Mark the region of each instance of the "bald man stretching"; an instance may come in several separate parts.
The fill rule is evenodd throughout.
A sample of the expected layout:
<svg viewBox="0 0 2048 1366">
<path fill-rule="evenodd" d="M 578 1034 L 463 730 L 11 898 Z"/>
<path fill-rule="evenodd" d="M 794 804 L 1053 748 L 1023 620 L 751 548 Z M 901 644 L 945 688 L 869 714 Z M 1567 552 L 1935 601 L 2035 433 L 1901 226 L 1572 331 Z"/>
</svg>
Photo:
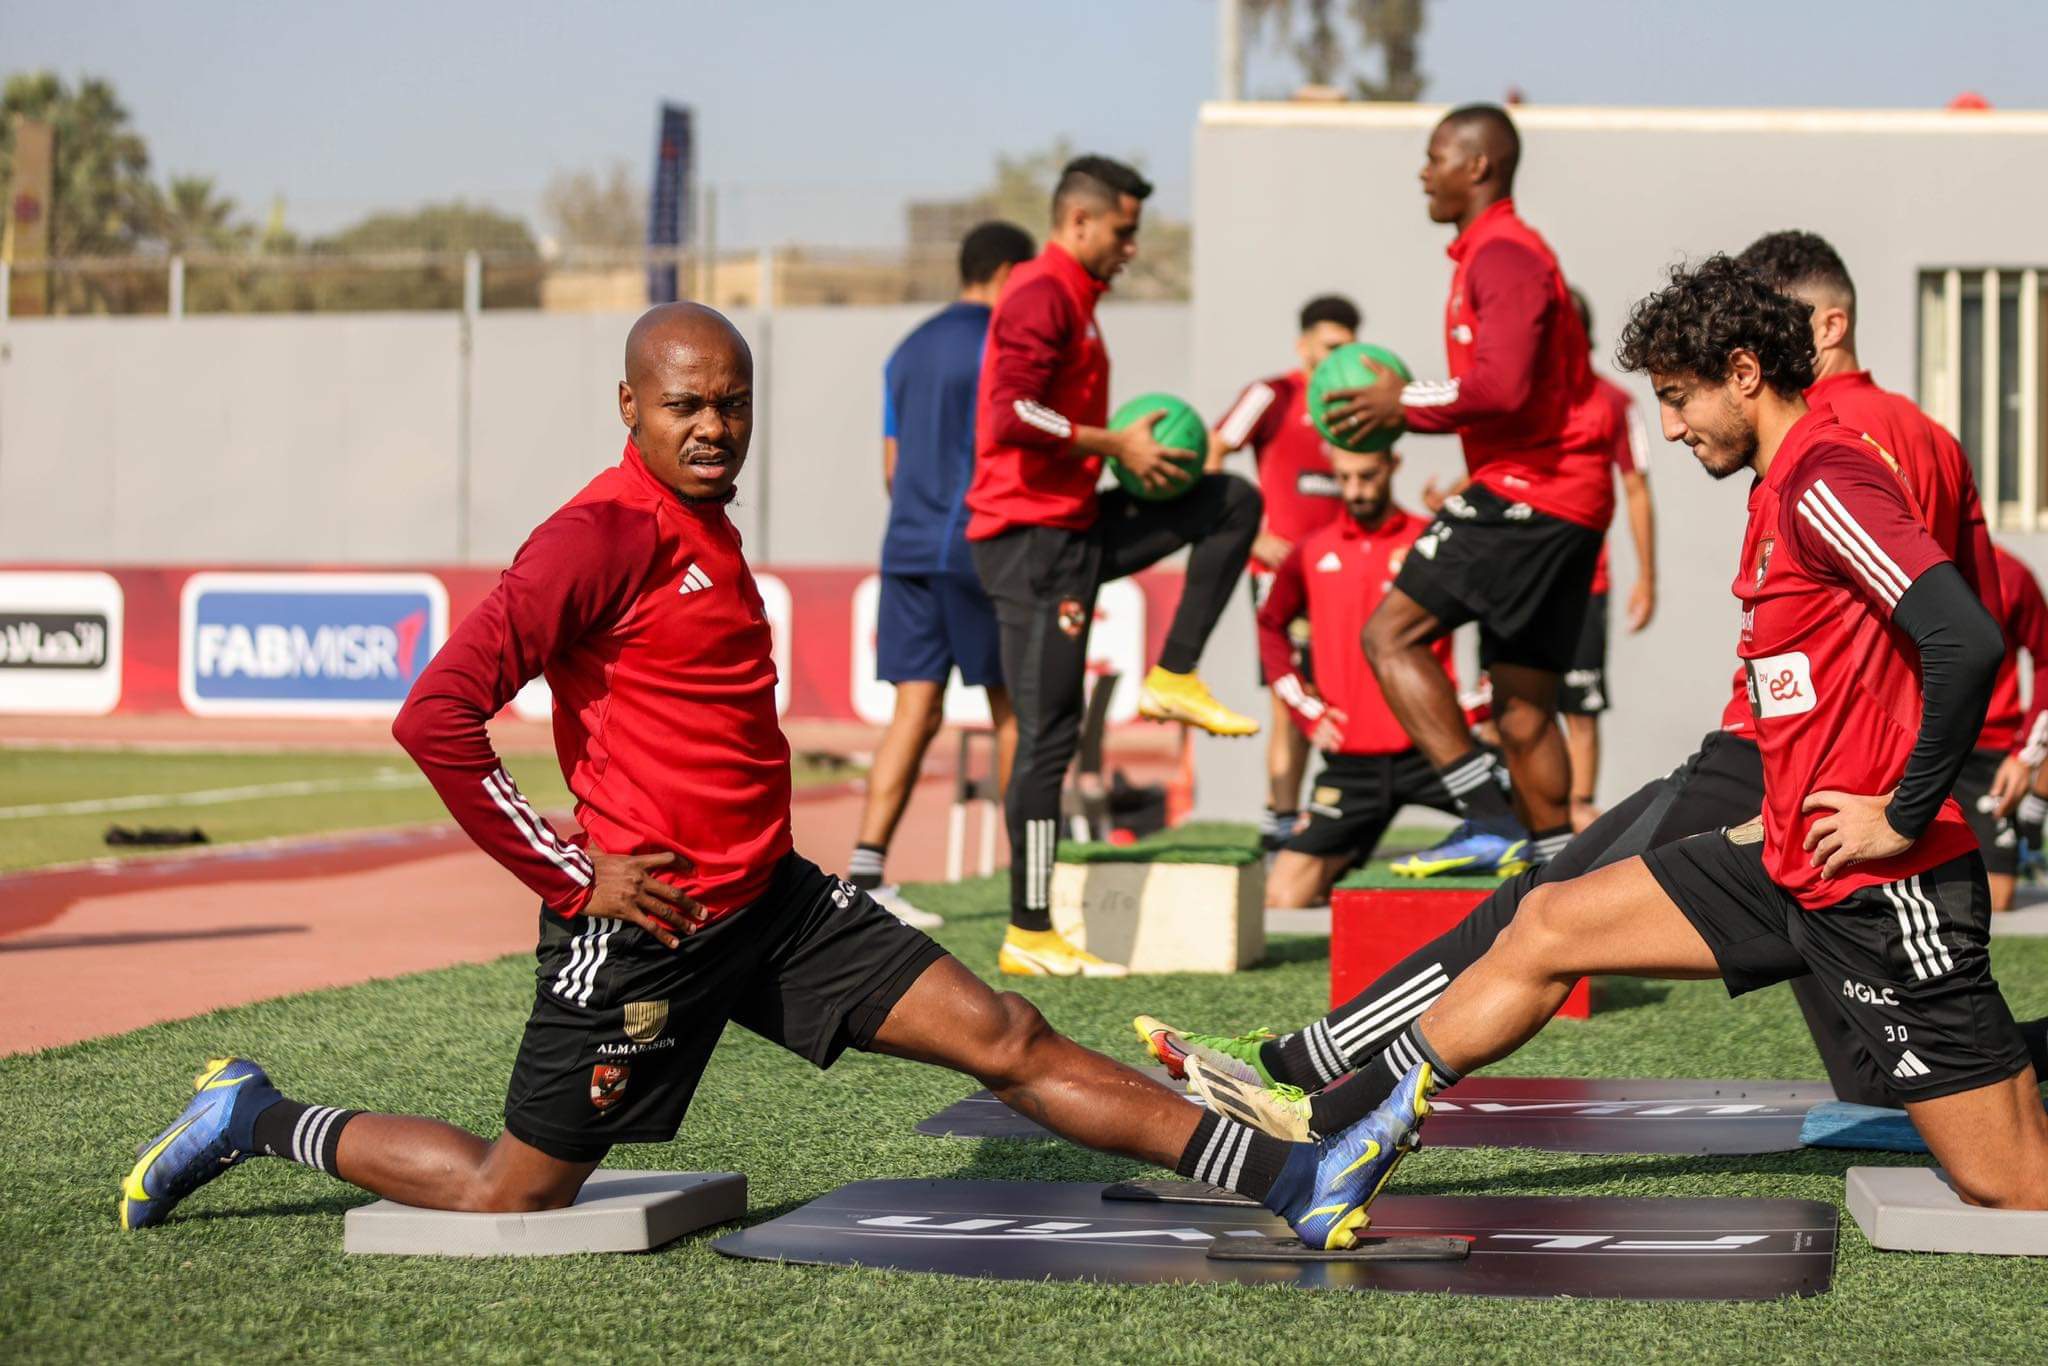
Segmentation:
<svg viewBox="0 0 2048 1366">
<path fill-rule="evenodd" d="M 617 401 L 630 436 L 621 459 L 533 532 L 491 595 L 460 625 L 417 683 L 393 729 L 466 831 L 540 897 L 537 991 L 494 1142 L 437 1120 L 301 1104 L 282 1096 L 255 1062 L 217 1058 L 197 1077 L 197 1097 L 146 1148 L 122 1186 L 118 1213 L 126 1229 L 160 1223 L 187 1194 L 252 1155 L 290 1158 L 401 1204 L 465 1211 L 535 1211 L 567 1206 L 614 1143 L 672 1141 L 721 1032 L 731 1020 L 824 1068 L 849 1046 L 966 1071 L 1017 1109 L 1073 1141 L 1159 1164 L 1262 1200 L 1316 1246 L 1350 1246 L 1370 1195 L 1412 1141 L 1410 1126 L 1376 1121 L 1322 1144 L 1286 1143 L 1189 1104 L 1156 1082 L 1058 1035 L 1023 997 L 994 991 L 924 935 L 792 850 L 788 745 L 776 721 L 770 627 L 726 509 L 749 446 L 754 395 L 750 349 L 724 317 L 697 304 L 652 309 L 632 329 Z M 537 674 L 553 687 L 557 752 L 587 844 L 566 841 L 527 804 L 492 750 L 484 724 Z"/>
<path fill-rule="evenodd" d="M 1413 431 L 1459 433 L 1470 478 L 1424 532 L 1362 635 L 1387 704 L 1458 803 L 1466 822 L 1443 844 L 1393 865 L 1404 874 L 1512 873 L 1555 856 L 1569 840 L 1569 757 L 1554 716 L 1560 675 L 1571 667 L 1615 496 L 1588 361 L 1588 341 L 1553 252 L 1516 213 L 1511 193 L 1521 150 L 1514 124 L 1497 106 L 1473 105 L 1451 111 L 1434 128 L 1421 176 L 1431 220 L 1458 228 L 1448 252 L 1455 264 L 1445 321 L 1451 380 L 1407 383 L 1388 370 L 1372 386 L 1331 395 L 1325 418 L 1346 438 L 1403 422 Z M 1488 751 L 1475 747 L 1452 685 L 1429 647 L 1472 620 L 1479 624 L 1481 664 L 1489 670 L 1508 775 Z M 1502 780 L 1511 774 L 1520 822 Z"/>
</svg>

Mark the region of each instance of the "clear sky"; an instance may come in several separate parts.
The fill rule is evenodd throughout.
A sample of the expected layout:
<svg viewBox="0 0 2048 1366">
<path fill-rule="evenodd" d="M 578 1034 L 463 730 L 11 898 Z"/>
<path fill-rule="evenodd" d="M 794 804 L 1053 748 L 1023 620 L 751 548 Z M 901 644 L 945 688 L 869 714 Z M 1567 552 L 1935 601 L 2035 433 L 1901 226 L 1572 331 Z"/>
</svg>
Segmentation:
<svg viewBox="0 0 2048 1366">
<path fill-rule="evenodd" d="M 1096 150 L 1143 156 L 1169 212 L 1187 201 L 1193 117 L 1214 86 L 1214 0 L 892 0 L 862 5 L 821 0 L 616 0 L 599 6 L 529 0 L 144 2 L 0 0 L 0 72 L 46 67 L 112 79 L 150 142 L 157 172 L 206 173 L 257 216 L 279 194 L 300 231 L 327 231 L 369 210 L 464 196 L 537 217 L 539 190 L 553 172 L 627 162 L 641 175 L 651 158 L 656 103 L 667 98 L 697 107 L 702 180 L 720 187 L 722 240 L 864 245 L 898 240 L 905 196 L 961 194 L 984 180 L 998 151 L 1031 152 L 1063 134 Z M 1934 107 L 1971 88 L 2003 108 L 2043 107 L 2048 5 L 2035 0 L 1718 0 L 1714 4 L 1608 0 L 1431 0 L 1423 53 L 1431 100 L 1497 99 L 1512 85 L 1537 103 Z M 1282 94 L 1295 80 L 1291 64 L 1265 53 L 1252 61 L 1251 93 Z"/>
</svg>

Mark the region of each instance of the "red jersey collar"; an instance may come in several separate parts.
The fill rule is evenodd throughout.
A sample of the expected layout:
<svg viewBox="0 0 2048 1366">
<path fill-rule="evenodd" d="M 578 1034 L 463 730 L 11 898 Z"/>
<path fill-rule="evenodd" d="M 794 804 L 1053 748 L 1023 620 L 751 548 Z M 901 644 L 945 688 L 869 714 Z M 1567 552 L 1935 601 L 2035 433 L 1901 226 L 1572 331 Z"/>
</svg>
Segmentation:
<svg viewBox="0 0 2048 1366">
<path fill-rule="evenodd" d="M 1064 280 L 1091 305 L 1110 289 L 1110 283 L 1093 276 L 1072 253 L 1056 242 L 1048 241 L 1042 254 L 1049 269 Z"/>
<path fill-rule="evenodd" d="M 658 497 L 687 510 L 694 511 L 711 507 L 723 507 L 736 497 L 737 488 L 729 489 L 725 496 L 714 501 L 687 498 L 655 476 L 647 466 L 643 454 L 638 450 L 636 442 L 629 436 L 624 447 L 621 465 Z"/>
<path fill-rule="evenodd" d="M 1461 261 L 1495 230 L 1502 221 L 1515 217 L 1514 199 L 1508 197 L 1497 201 L 1484 210 L 1445 250 L 1452 259 Z"/>
<path fill-rule="evenodd" d="M 1876 388 L 1869 370 L 1859 370 L 1851 372 L 1844 372 L 1819 379 L 1804 392 L 1810 406 L 1819 407 L 1828 404 L 1835 392 L 1850 388 Z"/>
</svg>

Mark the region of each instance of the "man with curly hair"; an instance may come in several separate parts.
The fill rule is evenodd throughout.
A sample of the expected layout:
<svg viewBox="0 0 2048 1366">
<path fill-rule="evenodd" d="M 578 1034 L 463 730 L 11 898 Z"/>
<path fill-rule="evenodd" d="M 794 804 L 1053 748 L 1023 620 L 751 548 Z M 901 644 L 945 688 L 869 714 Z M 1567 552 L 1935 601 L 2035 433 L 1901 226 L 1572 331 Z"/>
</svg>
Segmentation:
<svg viewBox="0 0 2048 1366">
<path fill-rule="evenodd" d="M 1620 348 L 1623 368 L 1650 375 L 1667 439 L 1684 442 L 1713 478 L 1752 472 L 1748 519 L 1732 589 L 1741 609 L 1739 641 L 1763 764 L 1765 805 L 1756 820 L 1684 839 L 1573 880 L 1534 889 L 1489 952 L 1455 981 L 1409 1032 L 1416 1061 L 1387 1106 L 1404 1106 L 1403 1121 L 1428 1113 L 1427 1093 L 1514 1052 L 1546 1023 L 1577 979 L 1595 973 L 1670 979 L 1720 978 L 1734 995 L 1808 973 L 1842 985 L 1835 1001 L 1868 1057 L 1891 1077 L 1913 1122 L 1965 1202 L 1997 1208 L 2048 1209 L 2048 1124 L 2021 1034 L 1989 970 L 1987 880 L 1974 835 L 1949 793 L 1979 731 L 2004 648 L 1996 621 L 1923 524 L 1889 454 L 1802 397 L 1815 378 L 1809 308 L 1723 255 L 1674 271 L 1668 287 L 1636 305 Z"/>
</svg>

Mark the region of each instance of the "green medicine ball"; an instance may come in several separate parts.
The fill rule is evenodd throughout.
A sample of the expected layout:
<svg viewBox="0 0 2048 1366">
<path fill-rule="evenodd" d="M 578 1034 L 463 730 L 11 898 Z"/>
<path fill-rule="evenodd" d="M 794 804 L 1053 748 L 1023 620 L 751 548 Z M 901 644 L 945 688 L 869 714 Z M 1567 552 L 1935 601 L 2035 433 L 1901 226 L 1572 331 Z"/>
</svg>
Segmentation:
<svg viewBox="0 0 2048 1366">
<path fill-rule="evenodd" d="M 1350 343 L 1334 349 L 1315 369 L 1308 384 L 1307 404 L 1314 425 L 1325 440 L 1344 449 L 1359 452 L 1375 452 L 1389 449 L 1405 430 L 1405 422 L 1377 429 L 1362 437 L 1340 438 L 1331 431 L 1324 414 L 1325 396 L 1332 392 L 1371 386 L 1378 379 L 1367 360 L 1394 372 L 1405 382 L 1412 380 L 1412 374 L 1402 359 L 1386 348 L 1366 343 Z"/>
<path fill-rule="evenodd" d="M 1136 425 L 1155 412 L 1165 412 L 1152 429 L 1154 440 L 1174 453 L 1173 462 L 1188 472 L 1190 478 L 1161 489 L 1151 489 L 1113 458 L 1109 466 L 1118 483 L 1135 497 L 1149 501 L 1169 500 L 1187 494 L 1201 477 L 1207 456 L 1208 429 L 1198 411 L 1178 397 L 1162 393 L 1148 393 L 1129 400 L 1116 409 L 1109 423 L 1111 430 L 1123 430 Z"/>
</svg>

